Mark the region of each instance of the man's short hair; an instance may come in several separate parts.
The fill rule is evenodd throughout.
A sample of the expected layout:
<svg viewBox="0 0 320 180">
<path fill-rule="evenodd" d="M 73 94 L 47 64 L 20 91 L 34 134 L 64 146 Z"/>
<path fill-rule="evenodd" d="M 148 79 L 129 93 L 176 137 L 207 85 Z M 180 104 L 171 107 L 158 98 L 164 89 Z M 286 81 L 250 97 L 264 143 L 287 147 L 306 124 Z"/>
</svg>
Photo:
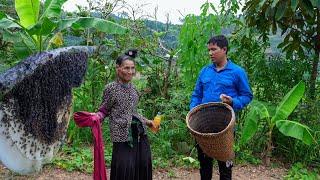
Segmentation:
<svg viewBox="0 0 320 180">
<path fill-rule="evenodd" d="M 211 44 L 215 44 L 219 47 L 222 48 L 226 47 L 227 49 L 226 53 L 228 50 L 228 42 L 227 38 L 223 35 L 217 35 L 219 36 L 215 36 L 211 37 L 207 43 L 208 44 L 213 43 Z"/>
</svg>

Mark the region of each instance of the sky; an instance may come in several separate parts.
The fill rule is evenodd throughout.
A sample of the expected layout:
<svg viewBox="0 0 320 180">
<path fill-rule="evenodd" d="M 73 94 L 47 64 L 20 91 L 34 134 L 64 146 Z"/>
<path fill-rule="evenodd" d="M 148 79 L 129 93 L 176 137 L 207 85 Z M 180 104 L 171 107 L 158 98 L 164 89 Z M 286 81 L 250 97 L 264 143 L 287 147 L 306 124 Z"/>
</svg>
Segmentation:
<svg viewBox="0 0 320 180">
<path fill-rule="evenodd" d="M 200 9 L 201 5 L 205 3 L 208 0 L 126 0 L 127 3 L 133 7 L 139 7 L 143 5 L 139 10 L 144 11 L 140 13 L 146 15 L 153 15 L 155 11 L 155 7 L 158 7 L 157 20 L 162 22 L 166 22 L 166 14 L 170 13 L 169 14 L 169 18 L 172 24 L 181 24 L 180 20 L 178 19 L 188 14 L 194 14 L 199 15 L 200 13 Z M 67 11 L 73 11 L 77 9 L 76 4 L 83 6 L 87 6 L 87 1 L 85 0 L 68 0 L 64 5 L 63 9 Z M 217 6 L 220 1 L 218 0 L 211 0 L 211 2 Z M 121 9 L 117 11 L 120 12 L 124 10 L 125 9 Z"/>
</svg>

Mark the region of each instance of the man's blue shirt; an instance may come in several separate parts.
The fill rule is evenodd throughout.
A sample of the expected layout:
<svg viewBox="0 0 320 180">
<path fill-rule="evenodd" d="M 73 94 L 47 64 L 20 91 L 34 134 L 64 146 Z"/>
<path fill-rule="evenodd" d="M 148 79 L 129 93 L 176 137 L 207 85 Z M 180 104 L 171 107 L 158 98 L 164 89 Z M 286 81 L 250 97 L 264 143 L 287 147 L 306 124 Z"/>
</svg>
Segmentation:
<svg viewBox="0 0 320 180">
<path fill-rule="evenodd" d="M 233 110 L 238 111 L 244 108 L 248 104 L 249 104 L 253 97 L 253 95 L 249 85 L 248 78 L 244 69 L 239 66 L 235 64 L 229 59 L 226 65 L 222 70 L 217 71 L 215 64 L 211 64 L 207 66 L 202 69 L 198 78 L 196 84 L 195 88 L 192 94 L 190 105 L 190 109 L 200 104 L 211 102 L 221 102 L 220 95 L 225 94 L 232 97 L 233 105 Z"/>
</svg>

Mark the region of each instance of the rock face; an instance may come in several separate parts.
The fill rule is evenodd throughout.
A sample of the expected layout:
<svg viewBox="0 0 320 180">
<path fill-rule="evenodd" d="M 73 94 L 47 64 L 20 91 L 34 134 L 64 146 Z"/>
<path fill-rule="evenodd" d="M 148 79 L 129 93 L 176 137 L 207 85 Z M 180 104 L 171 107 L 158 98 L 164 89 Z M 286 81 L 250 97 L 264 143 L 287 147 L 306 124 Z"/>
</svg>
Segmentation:
<svg viewBox="0 0 320 180">
<path fill-rule="evenodd" d="M 58 150 L 65 138 L 69 120 L 72 101 L 72 95 L 71 91 L 73 87 L 80 86 L 86 71 L 88 54 L 92 53 L 93 49 L 88 47 L 70 47 L 58 49 L 53 51 L 41 53 L 26 59 L 11 69 L 0 75 L 0 159 L 3 164 L 13 171 L 22 174 L 29 174 L 40 170 L 43 164 L 50 162 L 55 154 Z"/>
</svg>

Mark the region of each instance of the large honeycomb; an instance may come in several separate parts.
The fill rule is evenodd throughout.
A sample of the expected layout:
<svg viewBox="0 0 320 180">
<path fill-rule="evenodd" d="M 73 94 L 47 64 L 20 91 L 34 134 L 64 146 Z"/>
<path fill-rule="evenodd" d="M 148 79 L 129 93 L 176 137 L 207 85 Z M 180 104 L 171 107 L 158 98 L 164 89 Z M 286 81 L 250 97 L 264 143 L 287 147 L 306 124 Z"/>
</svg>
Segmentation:
<svg viewBox="0 0 320 180">
<path fill-rule="evenodd" d="M 65 137 L 69 119 L 72 100 L 72 96 L 71 92 L 72 88 L 80 85 L 86 72 L 88 54 L 91 50 L 86 47 L 70 47 L 54 50 L 55 51 L 41 53 L 26 59 L 14 67 L 0 75 L 0 91 L 1 95 L 0 110 L 0 159 L 8 168 L 21 174 L 31 173 L 40 169 L 44 163 L 50 161 L 55 153 L 59 148 Z M 8 158 L 8 154 L 12 154 L 12 158 Z"/>
</svg>

